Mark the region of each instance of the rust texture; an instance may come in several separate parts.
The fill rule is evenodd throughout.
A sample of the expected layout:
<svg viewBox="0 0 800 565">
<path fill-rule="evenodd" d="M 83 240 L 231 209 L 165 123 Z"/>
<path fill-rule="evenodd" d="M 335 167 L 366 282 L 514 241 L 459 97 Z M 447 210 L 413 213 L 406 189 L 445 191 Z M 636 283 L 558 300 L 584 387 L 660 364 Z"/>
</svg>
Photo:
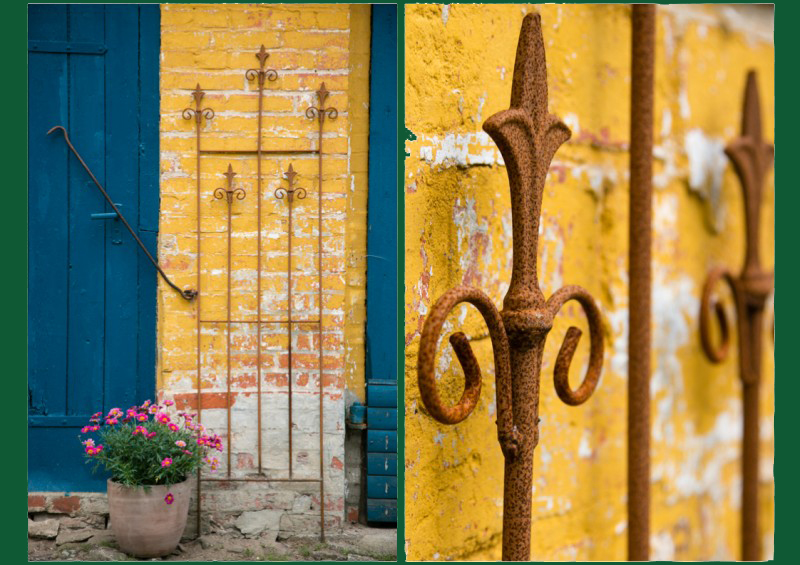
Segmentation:
<svg viewBox="0 0 800 565">
<path fill-rule="evenodd" d="M 195 121 L 196 153 L 196 180 L 197 294 L 196 335 L 197 359 L 196 369 L 197 375 L 196 396 L 199 422 L 202 418 L 202 396 L 201 329 L 203 324 L 225 324 L 227 332 L 227 472 L 225 478 L 204 478 L 198 471 L 197 492 L 197 533 L 201 535 L 202 495 L 202 482 L 319 483 L 320 525 L 320 540 L 325 540 L 324 462 L 323 362 L 322 246 L 322 201 L 323 197 L 322 166 L 322 142 L 325 119 L 335 119 L 339 113 L 336 108 L 324 106 L 329 93 L 323 82 L 316 92 L 320 106 L 307 108 L 306 117 L 318 122 L 317 147 L 303 150 L 266 150 L 262 149 L 263 105 L 264 87 L 268 81 L 275 81 L 278 77 L 277 71 L 265 67 L 269 56 L 263 44 L 256 56 L 260 68 L 245 71 L 246 80 L 257 83 L 258 95 L 257 134 L 255 149 L 231 149 L 205 148 L 201 143 L 203 123 L 215 118 L 212 108 L 203 108 L 202 103 L 205 93 L 198 84 L 193 93 L 194 107 L 183 110 L 183 119 Z M 214 198 L 228 202 L 227 315 L 225 320 L 209 320 L 202 317 L 200 296 L 202 265 L 202 250 L 201 223 L 203 202 L 201 184 L 201 156 L 225 154 L 252 156 L 257 159 L 256 179 L 257 219 L 257 320 L 231 320 L 231 206 L 235 200 L 243 200 L 246 196 L 245 190 L 233 187 L 233 178 L 236 174 L 230 164 L 226 173 L 228 188 L 216 188 Z M 261 299 L 262 281 L 262 209 L 263 175 L 262 157 L 266 155 L 317 155 L 319 179 L 318 223 L 317 228 L 318 262 L 317 319 L 294 319 L 292 312 L 292 202 L 306 198 L 306 188 L 295 187 L 296 172 L 291 164 L 285 174 L 289 188 L 281 187 L 274 191 L 274 197 L 288 202 L 288 313 L 286 319 L 263 319 Z M 288 326 L 289 381 L 289 477 L 275 477 L 264 474 L 262 457 L 261 330 L 264 324 L 284 324 Z M 292 350 L 293 330 L 295 325 L 311 325 L 317 327 L 319 335 L 319 421 L 320 465 L 318 478 L 295 478 L 293 474 L 291 393 L 292 381 Z M 231 415 L 232 397 L 230 369 L 230 324 L 255 324 L 257 329 L 257 363 L 258 473 L 244 477 L 231 477 L 231 458 L 232 444 Z"/>
<path fill-rule="evenodd" d="M 629 325 L 628 348 L 628 438 L 627 449 L 628 471 L 627 483 L 628 491 L 628 560 L 645 561 L 649 559 L 650 453 L 651 298 L 652 170 L 655 27 L 655 5 L 634 5 L 632 9 L 630 167 L 629 231 Z"/>
<path fill-rule="evenodd" d="M 67 130 L 62 125 L 56 125 L 47 132 L 47 136 L 58 130 L 63 133 L 65 142 L 99 190 L 116 215 L 116 219 L 122 222 L 134 239 L 140 248 L 145 254 L 163 279 L 172 289 L 179 293 L 181 297 L 189 301 L 193 300 L 197 296 L 197 291 L 190 289 L 181 289 L 171 281 L 155 260 L 114 202 L 88 166 L 70 140 Z"/>
<path fill-rule="evenodd" d="M 231 437 L 231 407 L 232 403 L 231 392 L 231 365 L 230 361 L 231 349 L 231 270 L 232 248 L 232 204 L 234 199 L 243 200 L 246 196 L 246 192 L 240 188 L 233 189 L 233 179 L 236 175 L 229 163 L 227 171 L 223 174 L 227 179 L 227 188 L 215 188 L 214 193 L 215 199 L 225 199 L 227 203 L 227 257 L 226 261 L 227 287 L 226 320 L 226 362 L 227 426 L 227 438 Z M 231 471 L 231 444 L 230 438 L 227 443 L 227 475 L 230 479 Z"/>
<path fill-rule="evenodd" d="M 539 437 L 538 401 L 544 344 L 558 312 L 567 301 L 574 300 L 582 305 L 590 330 L 590 352 L 587 373 L 576 391 L 568 385 L 569 366 L 581 335 L 581 329 L 570 327 L 558 354 L 554 371 L 554 384 L 559 397 L 569 405 L 579 405 L 590 397 L 599 379 L 603 358 L 601 315 L 591 295 L 579 286 L 565 286 L 546 299 L 539 286 L 537 274 L 537 247 L 543 190 L 550 163 L 557 149 L 570 138 L 571 132 L 558 118 L 547 111 L 548 102 L 545 54 L 539 14 L 529 14 L 524 18 L 517 48 L 510 107 L 490 117 L 482 126 L 498 146 L 506 164 L 510 187 L 512 210 L 513 264 L 511 282 L 500 313 L 483 291 L 464 286 L 455 287 L 440 297 L 425 320 L 418 358 L 418 383 L 423 402 L 429 414 L 442 423 L 455 424 L 465 419 L 477 405 L 481 387 L 480 369 L 465 334 L 458 332 L 449 338 L 465 374 L 465 391 L 456 406 L 444 406 L 437 392 L 434 365 L 438 338 L 447 315 L 458 303 L 467 302 L 475 306 L 487 322 L 493 348 L 497 386 L 498 439 L 505 459 L 502 560 L 528 560 L 530 556 L 533 456 Z"/>
<path fill-rule="evenodd" d="M 728 144 L 724 152 L 731 161 L 741 186 L 744 199 L 746 234 L 746 248 L 744 265 L 740 274 L 734 275 L 726 267 L 716 267 L 709 273 L 702 293 L 700 317 L 700 333 L 703 349 L 712 362 L 719 363 L 724 360 L 729 349 L 730 329 L 725 310 L 713 294 L 716 285 L 722 278 L 728 285 L 733 297 L 737 320 L 740 378 L 743 389 L 743 412 L 741 558 L 746 561 L 761 560 L 761 553 L 758 517 L 759 411 L 758 403 L 761 373 L 762 339 L 765 305 L 774 285 L 774 272 L 762 269 L 759 251 L 760 213 L 764 179 L 773 162 L 774 147 L 762 138 L 760 102 L 755 71 L 750 71 L 747 75 L 742 116 L 741 136 Z M 716 317 L 720 327 L 720 344 L 714 345 L 712 337 L 712 317 Z"/>
</svg>

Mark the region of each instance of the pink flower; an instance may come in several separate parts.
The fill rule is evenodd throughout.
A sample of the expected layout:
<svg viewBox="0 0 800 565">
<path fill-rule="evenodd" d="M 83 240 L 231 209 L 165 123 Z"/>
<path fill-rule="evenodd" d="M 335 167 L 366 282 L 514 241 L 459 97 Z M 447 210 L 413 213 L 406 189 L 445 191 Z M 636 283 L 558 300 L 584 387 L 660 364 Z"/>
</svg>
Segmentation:
<svg viewBox="0 0 800 565">
<path fill-rule="evenodd" d="M 178 425 L 174 423 L 169 423 L 168 427 L 171 431 L 175 431 L 176 433 L 180 429 Z"/>
<path fill-rule="evenodd" d="M 172 458 L 168 457 L 165 457 L 161 462 L 162 469 L 163 468 L 169 467 L 172 463 L 173 462 Z"/>
<path fill-rule="evenodd" d="M 118 423 L 119 422 L 118 419 L 114 418 L 111 418 L 106 420 L 106 424 L 109 425 L 114 425 Z"/>
<path fill-rule="evenodd" d="M 93 426 L 87 426 L 89 425 L 85 426 L 81 429 L 81 433 L 85 433 L 84 434 L 89 432 L 92 431 Z"/>
<path fill-rule="evenodd" d="M 161 424 L 166 424 L 170 423 L 171 419 L 170 419 L 169 415 L 164 412 L 159 412 L 156 414 L 156 418 Z"/>
<path fill-rule="evenodd" d="M 86 446 L 85 450 L 88 455 L 93 456 L 98 454 L 102 451 L 104 447 L 101 445 L 99 445 L 95 447 L 90 446 Z"/>
<path fill-rule="evenodd" d="M 101 428 L 97 425 L 90 427 L 90 431 L 97 431 Z"/>
<path fill-rule="evenodd" d="M 186 445 L 185 441 L 181 440 L 177 440 L 175 443 L 176 446 L 181 447 L 185 447 Z"/>
<path fill-rule="evenodd" d="M 132 435 L 142 434 L 143 436 L 147 436 L 148 434 L 147 429 L 143 426 L 136 426 L 135 430 L 133 431 Z"/>
<path fill-rule="evenodd" d="M 166 400 L 164 403 L 165 406 L 171 406 L 175 403 L 171 400 Z"/>
<path fill-rule="evenodd" d="M 94 447 L 95 445 L 94 440 L 90 438 L 81 443 L 88 447 Z"/>
<path fill-rule="evenodd" d="M 174 502 L 174 496 L 171 494 L 173 493 L 168 493 L 165 497 L 164 499 L 167 504 L 170 505 Z"/>
<path fill-rule="evenodd" d="M 154 431 L 146 434 L 147 439 L 151 439 L 151 438 L 156 436 L 156 432 Z"/>
<path fill-rule="evenodd" d="M 189 450 L 184 450 L 183 453 L 190 456 L 194 454 Z"/>
<path fill-rule="evenodd" d="M 137 415 L 136 419 L 141 422 L 145 421 L 149 418 L 148 417 L 146 413 L 141 413 Z"/>
</svg>

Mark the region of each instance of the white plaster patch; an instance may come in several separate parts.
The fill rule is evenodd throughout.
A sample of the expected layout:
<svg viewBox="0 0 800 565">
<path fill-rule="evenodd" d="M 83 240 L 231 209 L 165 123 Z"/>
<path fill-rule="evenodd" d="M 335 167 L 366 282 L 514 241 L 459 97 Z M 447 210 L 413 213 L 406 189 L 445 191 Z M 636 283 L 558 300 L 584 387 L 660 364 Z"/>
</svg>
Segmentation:
<svg viewBox="0 0 800 565">
<path fill-rule="evenodd" d="M 420 135 L 421 146 L 419 155 L 421 159 L 431 166 L 440 166 L 447 168 L 453 166 L 463 168 L 471 166 L 483 166 L 504 165 L 501 154 L 487 133 L 481 132 L 461 134 L 448 133 L 444 137 Z"/>
<path fill-rule="evenodd" d="M 571 173 L 574 179 L 581 180 L 585 174 L 589 184 L 586 188 L 599 200 L 601 200 L 607 183 L 614 184 L 618 183 L 618 174 L 616 169 L 613 165 L 599 164 L 578 164 L 571 167 Z"/>
<path fill-rule="evenodd" d="M 580 458 L 587 459 L 591 457 L 593 452 L 590 446 L 589 441 L 588 432 L 584 431 L 581 437 L 578 450 L 578 454 Z"/>
<path fill-rule="evenodd" d="M 723 208 L 721 195 L 723 174 L 728 161 L 724 153 L 725 143 L 723 139 L 708 136 L 701 130 L 696 128 L 687 132 L 684 138 L 684 144 L 689 163 L 689 187 L 708 203 L 711 226 L 715 232 L 719 232 L 723 226 L 725 212 Z"/>
</svg>

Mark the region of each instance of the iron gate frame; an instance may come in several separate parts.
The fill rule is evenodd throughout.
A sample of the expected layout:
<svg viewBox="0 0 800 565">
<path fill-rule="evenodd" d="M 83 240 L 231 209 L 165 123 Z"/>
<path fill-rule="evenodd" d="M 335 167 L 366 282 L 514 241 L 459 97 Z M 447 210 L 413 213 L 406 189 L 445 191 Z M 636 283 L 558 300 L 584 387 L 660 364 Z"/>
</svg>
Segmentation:
<svg viewBox="0 0 800 565">
<path fill-rule="evenodd" d="M 198 82 L 192 94 L 195 106 L 185 108 L 182 113 L 183 120 L 195 120 L 196 154 L 196 300 L 196 395 L 198 422 L 202 421 L 202 391 L 201 332 L 204 324 L 226 324 L 227 446 L 226 478 L 205 478 L 198 470 L 197 483 L 197 535 L 201 535 L 202 497 L 202 482 L 319 483 L 320 540 L 325 541 L 324 440 L 323 328 L 322 209 L 323 187 L 323 131 L 326 118 L 332 120 L 338 117 L 338 109 L 324 105 L 330 93 L 323 82 L 316 92 L 318 106 L 309 106 L 305 111 L 306 118 L 317 121 L 317 148 L 296 150 L 266 150 L 262 147 L 264 86 L 266 82 L 278 80 L 278 71 L 265 67 L 269 55 L 263 44 L 256 55 L 260 67 L 245 70 L 246 80 L 258 83 L 257 141 L 255 149 L 224 149 L 204 148 L 201 142 L 203 121 L 209 122 L 215 115 L 214 109 L 201 105 L 205 94 Z M 225 320 L 202 320 L 202 234 L 201 230 L 202 210 L 201 164 L 203 156 L 213 155 L 254 156 L 257 160 L 256 183 L 257 195 L 257 305 L 255 321 L 231 320 L 231 284 L 227 284 L 227 314 Z M 318 283 L 317 296 L 318 319 L 314 320 L 297 320 L 292 318 L 291 283 L 291 232 L 288 239 L 287 298 L 287 320 L 262 320 L 261 304 L 262 204 L 263 183 L 262 158 L 267 155 L 317 155 L 318 171 L 317 250 Z M 263 473 L 262 447 L 261 331 L 263 325 L 286 324 L 288 328 L 288 368 L 289 404 L 288 432 L 289 444 L 289 478 L 267 478 Z M 315 325 L 319 336 L 318 351 L 319 391 L 319 445 L 320 455 L 319 478 L 294 478 L 292 468 L 292 335 L 294 325 Z M 231 426 L 230 323 L 255 324 L 257 340 L 256 364 L 257 368 L 258 458 L 258 472 L 255 477 L 231 477 Z M 231 269 L 230 227 L 231 207 L 234 198 L 241 200 L 247 195 L 232 188 L 232 180 L 235 173 L 229 164 L 227 189 L 215 189 L 215 198 L 224 198 L 227 194 L 228 208 L 228 229 L 227 274 L 229 282 Z M 289 181 L 289 189 L 278 188 L 273 195 L 279 200 L 287 196 L 290 232 L 293 192 L 303 191 L 297 199 L 305 197 L 305 189 L 294 188 L 294 170 L 290 167 L 286 174 Z"/>
</svg>

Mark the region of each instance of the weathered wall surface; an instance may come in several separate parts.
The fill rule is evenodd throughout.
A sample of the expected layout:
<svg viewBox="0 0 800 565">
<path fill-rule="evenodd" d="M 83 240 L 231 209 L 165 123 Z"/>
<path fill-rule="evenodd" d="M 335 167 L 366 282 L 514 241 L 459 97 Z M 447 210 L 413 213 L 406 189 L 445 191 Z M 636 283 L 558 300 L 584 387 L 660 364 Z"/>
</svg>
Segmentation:
<svg viewBox="0 0 800 565">
<path fill-rule="evenodd" d="M 206 91 L 202 106 L 214 109 L 215 117 L 202 123 L 203 149 L 256 149 L 258 84 L 245 78 L 245 70 L 258 67 L 256 54 L 263 43 L 269 55 L 266 67 L 277 70 L 278 80 L 266 82 L 264 97 L 263 150 L 318 148 L 317 121 L 305 117 L 306 108 L 319 105 L 315 92 L 323 81 L 330 92 L 326 105 L 338 108 L 338 118 L 325 121 L 323 140 L 323 324 L 324 450 L 320 454 L 318 349 L 320 337 L 315 326 L 296 326 L 293 333 L 293 379 L 292 466 L 294 478 L 319 478 L 321 457 L 325 481 L 325 501 L 319 501 L 319 487 L 313 483 L 268 483 L 230 488 L 204 487 L 204 505 L 210 512 L 231 513 L 254 508 L 272 508 L 283 513 L 281 530 L 317 532 L 319 505 L 324 502 L 329 526 L 340 524 L 345 515 L 345 397 L 363 398 L 363 335 L 365 262 L 358 253 L 365 248 L 366 148 L 368 85 L 369 34 L 351 34 L 351 29 L 369 29 L 369 8 L 344 5 L 163 5 L 162 9 L 161 70 L 161 202 L 159 254 L 162 265 L 180 287 L 196 288 L 197 267 L 195 122 L 182 117 L 183 108 L 194 106 L 191 94 L 197 83 Z M 204 155 L 201 162 L 202 255 L 200 313 L 197 300 L 189 304 L 160 282 L 158 322 L 158 385 L 160 395 L 175 399 L 179 406 L 196 410 L 197 364 L 197 320 L 225 320 L 227 304 L 227 203 L 213 197 L 214 188 L 226 186 L 223 174 L 230 163 L 237 174 L 234 183 L 248 195 L 232 205 L 231 319 L 256 321 L 257 233 L 256 159 L 252 156 Z M 316 154 L 264 156 L 262 163 L 262 319 L 285 319 L 291 298 L 294 319 L 317 319 L 317 209 L 320 191 Z M 262 454 L 265 474 L 272 479 L 289 477 L 288 370 L 288 325 L 271 323 L 262 327 Z M 255 323 L 231 325 L 231 437 L 223 440 L 233 445 L 230 474 L 239 478 L 257 471 L 257 383 Z M 224 436 L 227 425 L 226 325 L 202 324 L 201 339 L 202 423 Z M 298 174 L 296 185 L 307 189 L 307 198 L 294 201 L 292 287 L 288 290 L 287 199 L 275 199 L 274 190 L 288 187 L 283 174 L 291 163 Z M 223 453 L 219 476 L 228 473 Z"/>
<path fill-rule="evenodd" d="M 604 321 L 605 360 L 600 384 L 589 402 L 575 409 L 560 402 L 552 386 L 553 363 L 568 325 L 587 326 L 578 305 L 562 310 L 547 342 L 542 378 L 540 442 L 534 460 L 532 559 L 626 559 L 627 230 L 630 61 L 630 8 L 625 6 L 419 5 L 406 7 L 406 123 L 417 139 L 407 143 L 406 178 L 406 550 L 410 559 L 496 559 L 500 557 L 503 462 L 496 439 L 494 370 L 487 330 L 475 309 L 459 307 L 449 316 L 443 336 L 460 328 L 469 336 L 484 373 L 484 390 L 477 410 L 457 426 L 439 425 L 425 413 L 417 389 L 416 362 L 422 324 L 433 302 L 453 285 L 466 284 L 482 288 L 499 306 L 507 288 L 511 266 L 511 215 L 506 171 L 498 150 L 480 127 L 485 118 L 508 107 L 518 32 L 525 12 L 540 11 L 547 54 L 550 109 L 572 128 L 572 138 L 555 156 L 545 188 L 539 247 L 540 282 L 546 297 L 564 284 L 581 284 L 598 300 Z M 745 74 L 751 67 L 758 71 L 765 139 L 774 139 L 774 55 L 769 18 L 753 20 L 750 13 L 720 7 L 659 9 L 657 40 L 654 206 L 651 559 L 736 559 L 739 554 L 741 392 L 735 355 L 719 366 L 710 365 L 701 351 L 698 329 L 699 296 L 708 269 L 720 263 L 739 269 L 745 253 L 741 189 L 721 148 L 738 133 Z M 771 555 L 773 532 L 773 343 L 764 330 L 765 356 L 761 403 L 761 523 L 765 557 Z M 446 402 L 458 401 L 464 378 L 445 339 L 439 345 L 439 385 Z M 761 247 L 766 268 L 772 267 L 774 255 L 774 187 L 771 173 L 765 185 Z M 573 387 L 582 376 L 588 354 L 588 339 L 583 339 L 573 364 Z"/>
</svg>

